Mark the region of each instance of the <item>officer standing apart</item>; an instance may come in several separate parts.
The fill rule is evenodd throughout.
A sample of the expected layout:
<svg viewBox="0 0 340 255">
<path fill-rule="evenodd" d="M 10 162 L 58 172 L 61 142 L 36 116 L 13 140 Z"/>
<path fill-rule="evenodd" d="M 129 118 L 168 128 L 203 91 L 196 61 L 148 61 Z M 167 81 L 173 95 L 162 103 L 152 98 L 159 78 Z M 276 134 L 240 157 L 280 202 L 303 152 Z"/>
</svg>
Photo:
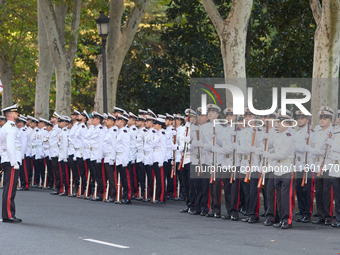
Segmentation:
<svg viewBox="0 0 340 255">
<path fill-rule="evenodd" d="M 0 140 L 1 162 L 3 166 L 4 172 L 4 186 L 2 202 L 2 214 L 3 222 L 14 223 L 19 223 L 23 220 L 16 218 L 15 213 L 15 205 L 14 201 L 16 193 L 16 189 L 18 180 L 20 164 L 21 160 L 20 137 L 17 136 L 18 130 L 14 122 L 18 119 L 17 105 L 13 105 L 2 110 L 7 120 L 6 124 L 1 128 Z"/>
</svg>

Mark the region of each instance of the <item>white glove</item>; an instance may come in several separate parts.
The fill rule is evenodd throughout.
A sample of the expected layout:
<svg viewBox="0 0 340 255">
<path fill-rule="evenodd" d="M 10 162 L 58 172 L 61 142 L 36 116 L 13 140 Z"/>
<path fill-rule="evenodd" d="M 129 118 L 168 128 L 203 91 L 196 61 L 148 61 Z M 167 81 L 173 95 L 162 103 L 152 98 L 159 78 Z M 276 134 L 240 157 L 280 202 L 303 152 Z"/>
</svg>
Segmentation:
<svg viewBox="0 0 340 255">
<path fill-rule="evenodd" d="M 177 145 L 173 145 L 172 148 L 172 150 L 177 150 L 178 146 Z"/>
<path fill-rule="evenodd" d="M 194 140 L 193 139 L 192 145 L 191 143 L 192 147 L 203 147 L 203 143 L 202 143 L 200 139 L 200 141 Z"/>
<path fill-rule="evenodd" d="M 163 163 L 159 163 L 158 162 L 159 168 L 163 167 Z"/>
<path fill-rule="evenodd" d="M 20 167 L 18 163 L 14 164 L 13 168 L 15 169 L 13 170 L 19 170 Z"/>
<path fill-rule="evenodd" d="M 256 147 L 254 146 L 250 146 L 250 152 L 253 153 L 256 151 Z"/>
<path fill-rule="evenodd" d="M 216 146 L 212 146 L 212 149 L 211 149 L 213 153 L 220 153 L 220 148 Z"/>
<path fill-rule="evenodd" d="M 185 127 L 190 127 L 190 122 L 186 122 L 185 125 Z"/>
<path fill-rule="evenodd" d="M 173 137 L 174 136 L 178 133 L 174 130 L 172 132 Z"/>
<path fill-rule="evenodd" d="M 232 145 L 233 149 L 237 150 L 236 149 L 238 148 L 238 144 L 237 143 L 233 143 Z"/>
<path fill-rule="evenodd" d="M 268 139 L 268 133 L 264 133 L 263 135 L 262 133 L 262 138 L 263 140 Z"/>
<path fill-rule="evenodd" d="M 310 152 L 311 148 L 311 146 L 309 145 L 305 145 L 305 152 Z"/>
<path fill-rule="evenodd" d="M 309 137 L 309 134 L 307 132 L 305 135 L 305 136 L 306 141 Z"/>
<path fill-rule="evenodd" d="M 185 143 L 190 143 L 190 137 L 185 137 L 184 140 Z"/>
<path fill-rule="evenodd" d="M 271 154 L 270 156 L 270 153 L 265 151 L 263 154 L 263 157 L 266 158 L 270 158 Z"/>
<path fill-rule="evenodd" d="M 236 131 L 232 131 L 231 134 L 231 136 L 235 136 L 236 135 Z"/>
<path fill-rule="evenodd" d="M 333 142 L 334 141 L 330 138 L 328 138 L 326 142 L 327 144 L 331 146 Z"/>
<path fill-rule="evenodd" d="M 114 165 L 114 163 L 115 161 L 111 159 L 109 161 L 109 165 Z"/>
<path fill-rule="evenodd" d="M 204 147 L 203 145 L 204 150 L 211 151 L 212 151 L 212 147 L 214 147 L 209 144 L 204 144 Z"/>
<path fill-rule="evenodd" d="M 63 162 L 67 163 L 67 159 L 66 158 L 62 160 L 65 161 Z"/>
</svg>

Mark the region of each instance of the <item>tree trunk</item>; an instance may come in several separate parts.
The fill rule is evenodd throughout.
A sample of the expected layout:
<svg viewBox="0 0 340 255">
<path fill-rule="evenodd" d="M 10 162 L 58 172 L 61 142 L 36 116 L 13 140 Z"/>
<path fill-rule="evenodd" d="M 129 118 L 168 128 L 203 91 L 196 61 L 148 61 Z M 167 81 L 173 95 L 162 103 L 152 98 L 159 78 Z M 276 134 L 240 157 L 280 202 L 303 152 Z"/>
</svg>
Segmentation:
<svg viewBox="0 0 340 255">
<path fill-rule="evenodd" d="M 9 106 L 13 105 L 13 99 L 12 88 L 11 84 L 13 72 L 11 66 L 6 62 L 1 59 L 0 60 L 0 66 L 1 80 L 3 88 L 2 99 L 2 109 Z"/>
<path fill-rule="evenodd" d="M 103 68 L 102 62 L 103 64 L 102 59 L 103 61 L 102 55 L 98 55 L 95 59 L 95 63 L 98 70 L 98 77 L 97 82 L 96 93 L 94 101 L 94 111 L 96 111 L 100 113 L 103 113 L 103 71 L 102 66 Z"/>
<path fill-rule="evenodd" d="M 247 30 L 253 2 L 252 0 L 234 0 L 230 12 L 225 20 L 223 20 L 214 3 L 213 0 L 201 0 L 207 13 L 212 21 L 219 36 L 221 44 L 221 52 L 223 60 L 225 79 L 225 83 L 237 86 L 242 90 L 246 97 L 246 85 L 245 56 L 246 44 Z M 232 96 L 230 92 L 226 90 L 226 103 L 227 107 L 232 107 Z"/>
<path fill-rule="evenodd" d="M 140 0 L 136 1 L 128 20 L 122 28 L 121 20 L 122 18 L 124 7 L 124 0 L 110 0 L 110 21 L 109 32 L 107 40 L 106 60 L 107 66 L 107 94 L 108 112 L 112 112 L 116 103 L 117 89 L 118 79 L 125 56 L 130 47 L 139 25 L 145 13 L 150 0 Z"/>
<path fill-rule="evenodd" d="M 318 125 L 318 112 L 321 106 L 329 106 L 334 109 L 336 114 L 338 107 L 338 91 L 339 63 L 340 41 L 340 3 L 336 0 L 324 0 L 322 3 L 322 11 L 316 1 L 310 1 L 312 9 L 317 24 L 317 28 L 315 32 L 314 43 L 313 77 L 312 88 L 312 116 L 313 126 Z M 311 4 L 314 2 L 314 6 Z"/>
<path fill-rule="evenodd" d="M 65 63 L 65 65 L 57 68 L 55 68 L 56 76 L 56 111 L 62 115 L 69 115 L 71 111 L 71 68 L 69 63 Z"/>
<path fill-rule="evenodd" d="M 68 50 L 66 52 L 65 41 L 65 16 L 67 9 L 65 5 L 60 5 L 53 8 L 52 1 L 50 0 L 39 0 L 39 7 L 41 11 L 46 31 L 50 53 L 52 57 L 55 66 L 56 82 L 56 110 L 59 114 L 68 115 L 71 113 L 71 86 L 72 82 L 71 77 L 71 70 L 74 58 L 77 48 L 77 43 L 80 15 L 80 11 L 82 0 L 74 0 L 73 6 L 72 21 L 70 33 L 70 40 Z"/>
<path fill-rule="evenodd" d="M 52 58 L 49 51 L 46 32 L 45 28 L 39 7 L 39 2 L 38 5 L 38 35 L 39 57 L 39 65 L 36 80 L 35 108 L 35 117 L 37 118 L 41 117 L 47 119 L 49 118 L 49 100 L 50 86 L 51 80 L 54 70 L 54 66 Z"/>
</svg>

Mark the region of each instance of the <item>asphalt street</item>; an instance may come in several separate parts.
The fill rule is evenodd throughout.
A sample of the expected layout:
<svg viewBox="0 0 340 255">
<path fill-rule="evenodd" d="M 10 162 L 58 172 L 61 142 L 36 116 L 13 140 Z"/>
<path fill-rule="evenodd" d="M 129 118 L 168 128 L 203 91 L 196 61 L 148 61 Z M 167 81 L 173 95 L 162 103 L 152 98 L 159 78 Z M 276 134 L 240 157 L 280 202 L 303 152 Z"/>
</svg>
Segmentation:
<svg viewBox="0 0 340 255">
<path fill-rule="evenodd" d="M 132 201 L 132 205 L 118 205 L 50 195 L 48 191 L 33 189 L 29 191 L 17 192 L 16 203 L 16 216 L 24 221 L 20 224 L 0 223 L 1 234 L 0 241 L 0 255 L 8 255 L 33 254 L 37 255 L 62 254 L 125 254 L 153 254 L 260 254 L 340 254 L 340 229 L 324 226 L 319 226 L 294 222 L 292 229 L 284 230 L 271 227 L 265 227 L 260 223 L 252 224 L 241 222 L 181 214 L 179 210 L 185 207 L 185 202 L 168 201 L 166 205 L 154 205 L 136 201 Z M 265 220 L 261 217 L 261 222 Z"/>
</svg>

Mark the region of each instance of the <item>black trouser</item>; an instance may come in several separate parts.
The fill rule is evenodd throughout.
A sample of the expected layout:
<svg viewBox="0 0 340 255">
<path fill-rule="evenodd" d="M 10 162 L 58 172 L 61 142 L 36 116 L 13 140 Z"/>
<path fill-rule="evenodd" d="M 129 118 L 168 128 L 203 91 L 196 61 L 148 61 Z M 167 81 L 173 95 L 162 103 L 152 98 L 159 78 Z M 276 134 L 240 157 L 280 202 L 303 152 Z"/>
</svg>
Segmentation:
<svg viewBox="0 0 340 255">
<path fill-rule="evenodd" d="M 86 189 L 87 183 L 87 171 L 88 171 L 85 166 L 84 160 L 81 158 L 77 158 L 77 166 L 79 170 L 82 184 L 81 186 L 80 195 L 83 194 L 85 189 Z"/>
<path fill-rule="evenodd" d="M 51 160 L 52 160 L 52 164 L 55 178 L 55 188 L 57 192 L 62 193 L 63 191 L 63 187 L 62 170 L 58 161 L 58 157 L 52 157 Z"/>
<path fill-rule="evenodd" d="M 220 214 L 221 212 L 221 201 L 222 187 L 221 183 L 222 179 L 220 178 L 215 178 L 215 182 L 214 184 L 210 183 L 210 198 L 211 204 L 210 208 L 214 214 L 215 213 Z"/>
<path fill-rule="evenodd" d="M 131 194 L 134 195 L 135 195 L 136 191 L 135 182 L 134 167 L 134 163 L 130 162 L 127 167 L 129 172 L 129 175 L 128 173 L 127 178 L 129 178 L 129 181 L 131 185 Z"/>
<path fill-rule="evenodd" d="M 169 161 L 164 162 L 163 168 L 164 168 L 166 178 L 167 182 L 167 190 L 169 198 L 174 196 L 174 178 L 171 178 L 171 174 L 172 168 L 171 159 L 167 160 Z"/>
<path fill-rule="evenodd" d="M 240 187 L 240 203 L 239 207 L 242 209 L 244 209 L 247 214 L 249 213 L 250 197 L 249 195 L 250 191 L 250 184 L 245 182 L 244 182 L 246 174 L 241 174 Z M 243 203 L 241 203 L 241 202 L 243 198 Z"/>
<path fill-rule="evenodd" d="M 122 184 L 123 189 L 123 193 L 121 197 L 123 201 L 124 200 L 131 200 L 131 183 L 129 183 L 129 181 L 127 177 L 127 175 L 129 172 L 127 168 L 128 167 L 124 167 L 121 165 L 117 165 L 119 166 L 116 166 L 117 171 L 120 175 L 120 179 Z"/>
<path fill-rule="evenodd" d="M 73 160 L 74 156 L 75 155 L 69 155 L 68 158 L 68 164 L 70 167 L 71 172 L 72 170 L 72 175 L 73 179 L 74 189 L 73 193 L 75 193 L 76 194 L 79 188 L 79 179 L 80 181 L 79 175 L 77 163 L 77 161 Z"/>
<path fill-rule="evenodd" d="M 181 176 L 182 181 L 184 190 L 185 190 L 185 198 L 187 199 L 186 203 L 188 207 L 189 204 L 189 200 L 190 196 L 189 190 L 190 190 L 189 182 L 190 178 L 190 163 L 188 163 L 184 165 L 183 170 L 181 170 L 179 171 Z"/>
<path fill-rule="evenodd" d="M 238 213 L 240 202 L 240 192 L 241 180 L 240 167 L 236 167 L 236 171 L 234 174 L 235 177 L 233 182 L 230 186 L 230 205 L 231 205 L 229 213 L 233 216 L 238 217 Z"/>
<path fill-rule="evenodd" d="M 333 190 L 334 197 L 335 203 L 335 213 L 336 219 L 339 223 L 340 221 L 340 178 L 331 177 L 331 182 Z"/>
<path fill-rule="evenodd" d="M 59 162 L 62 170 L 62 172 L 63 186 L 61 186 L 61 190 L 63 187 L 64 185 L 65 190 L 64 192 L 68 194 L 69 194 L 70 190 L 70 182 L 69 167 L 67 162 L 64 162 L 63 160 Z"/>
<path fill-rule="evenodd" d="M 105 163 L 105 170 L 106 176 L 109 181 L 109 186 L 108 195 L 113 199 L 115 199 L 116 195 L 116 190 L 115 173 L 115 166 L 113 165 L 108 164 L 110 163 Z"/>
<path fill-rule="evenodd" d="M 265 174 L 265 186 L 267 197 L 267 209 L 265 215 L 268 220 L 275 222 L 279 221 L 280 219 L 278 215 L 277 201 L 276 196 L 277 198 L 277 193 L 275 187 L 275 177 L 273 172 L 269 172 Z"/>
<path fill-rule="evenodd" d="M 248 216 L 249 218 L 258 219 L 259 219 L 260 196 L 260 191 L 257 186 L 260 174 L 261 173 L 256 172 L 252 172 L 249 184 L 249 199 L 248 212 L 247 210 Z"/>
<path fill-rule="evenodd" d="M 43 159 L 34 159 L 34 174 L 35 184 L 43 186 L 44 181 L 45 177 L 45 171 L 44 163 Z M 40 184 L 40 180 L 41 178 L 41 182 Z"/>
<path fill-rule="evenodd" d="M 18 180 L 19 174 L 19 170 L 15 170 L 10 164 L 9 162 L 6 162 L 2 164 L 4 170 L 4 174 L 3 185 L 4 187 L 2 199 L 2 217 L 3 219 L 7 219 L 15 217 L 15 205 L 14 201 L 16 194 Z"/>
<path fill-rule="evenodd" d="M 313 173 L 309 171 L 308 173 L 307 180 L 307 185 L 306 183 L 304 187 L 301 186 L 303 178 L 303 172 L 296 172 L 296 178 L 297 176 L 296 183 L 296 194 L 298 202 L 298 206 L 299 210 L 301 213 L 302 217 L 311 218 L 313 209 L 314 189 L 315 187 L 314 178 L 312 178 Z"/>
<path fill-rule="evenodd" d="M 136 163 L 136 168 L 138 177 L 139 185 L 139 186 L 141 190 L 141 197 L 144 197 L 145 191 L 145 168 L 143 162 L 140 162 Z"/>
<path fill-rule="evenodd" d="M 315 187 L 316 191 L 315 195 L 317 207 L 317 211 L 319 215 L 320 219 L 333 221 L 332 220 L 332 214 L 333 202 L 332 197 L 331 180 L 329 177 L 329 171 L 327 170 L 328 171 L 324 171 L 322 177 L 315 177 Z"/>
<path fill-rule="evenodd" d="M 196 190 L 195 209 L 198 212 L 204 211 L 207 212 L 209 211 L 209 207 L 208 203 L 209 199 L 209 189 L 210 173 L 208 172 L 201 172 L 200 178 L 196 178 L 194 182 Z"/>
<path fill-rule="evenodd" d="M 160 202 L 166 202 L 166 197 L 165 190 L 166 192 L 165 181 L 165 177 L 163 167 L 159 167 L 159 163 L 157 162 L 156 161 L 153 165 L 153 168 L 156 180 L 156 200 L 158 200 Z"/>
<path fill-rule="evenodd" d="M 278 213 L 279 211 L 280 221 L 281 221 L 285 223 L 292 224 L 293 215 L 292 210 L 293 212 L 293 207 L 294 185 L 294 173 L 286 173 L 288 174 L 284 174 L 281 176 L 276 176 L 275 181 L 275 188 L 277 193 Z"/>
<path fill-rule="evenodd" d="M 98 163 L 94 160 L 95 161 L 91 161 L 91 172 L 93 173 L 94 181 L 98 182 L 97 183 L 97 197 L 103 198 L 104 188 L 105 185 L 106 187 L 105 174 L 103 175 L 102 163 Z"/>
<path fill-rule="evenodd" d="M 33 170 L 32 165 L 32 157 L 30 157 L 26 156 L 25 159 L 26 163 L 26 167 L 28 175 L 28 186 L 30 186 L 32 179 Z"/>
<path fill-rule="evenodd" d="M 187 205 L 189 208 L 193 209 L 195 208 L 196 192 L 195 184 L 194 179 L 190 178 L 189 181 L 189 201 Z M 190 173 L 190 168 L 189 171 Z"/>
<path fill-rule="evenodd" d="M 152 166 L 150 165 L 145 165 L 145 170 L 147 175 L 148 191 L 147 198 L 151 198 L 153 194 L 153 181 Z"/>
<path fill-rule="evenodd" d="M 52 160 L 48 158 L 50 157 L 45 157 L 45 161 L 47 166 L 47 186 L 51 187 L 52 188 L 53 188 L 54 176 L 53 171 Z"/>
<path fill-rule="evenodd" d="M 27 170 L 26 164 L 26 160 L 25 158 L 22 160 L 22 164 L 20 166 L 20 175 L 21 187 L 24 189 L 28 189 L 29 187 L 29 174 Z"/>
<path fill-rule="evenodd" d="M 180 162 L 176 162 L 176 174 L 178 178 L 176 179 L 180 182 L 177 182 L 179 186 L 180 190 L 180 196 L 181 198 L 185 198 L 186 197 L 184 184 L 182 178 L 181 173 L 180 175 L 180 170 L 178 170 Z"/>
<path fill-rule="evenodd" d="M 86 185 L 88 185 L 89 189 L 88 187 L 88 194 L 85 195 L 91 196 L 93 195 L 94 187 L 94 173 L 92 171 L 91 163 L 90 159 L 86 159 L 84 162 L 86 178 Z M 84 191 L 86 191 L 86 186 L 84 186 Z M 89 183 L 87 182 L 88 178 L 89 178 Z M 89 175 L 90 177 L 88 177 Z"/>
</svg>

